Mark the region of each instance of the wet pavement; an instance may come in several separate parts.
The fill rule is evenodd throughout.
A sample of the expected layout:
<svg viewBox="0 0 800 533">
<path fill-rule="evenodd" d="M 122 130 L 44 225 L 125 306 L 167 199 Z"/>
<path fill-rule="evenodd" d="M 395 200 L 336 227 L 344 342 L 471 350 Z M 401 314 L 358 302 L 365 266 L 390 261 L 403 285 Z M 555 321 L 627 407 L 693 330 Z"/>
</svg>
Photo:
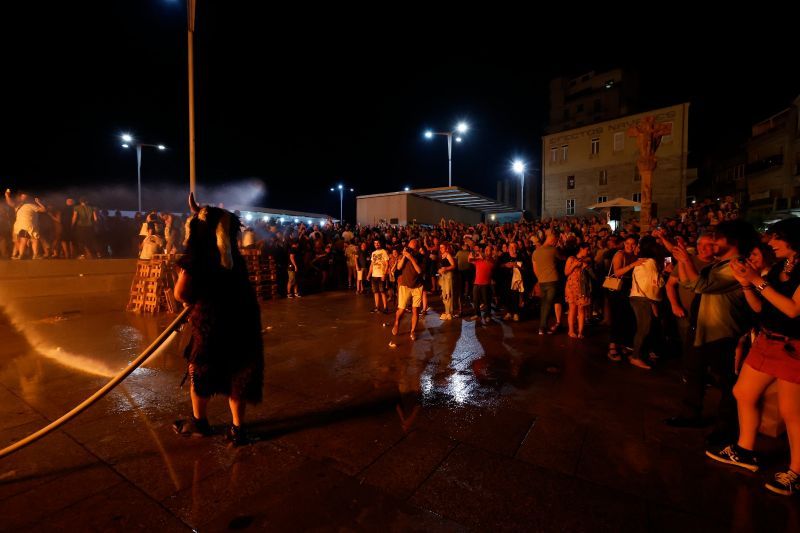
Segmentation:
<svg viewBox="0 0 800 533">
<path fill-rule="evenodd" d="M 408 316 L 392 349 L 387 316 L 370 314 L 371 298 L 338 291 L 294 300 L 268 301 L 263 306 L 265 352 L 265 401 L 246 412 L 253 444 L 232 449 L 220 435 L 229 421 L 227 402 L 217 398 L 210 404 L 210 420 L 219 434 L 207 439 L 184 439 L 172 434 L 172 420 L 190 412 L 187 390 L 179 388 L 184 369 L 180 338 L 130 377 L 121 387 L 57 432 L 0 462 L 0 530 L 270 530 L 279 531 L 322 530 L 452 531 L 471 530 L 572 531 L 800 531 L 800 507 L 797 500 L 770 494 L 761 487 L 766 474 L 752 474 L 713 463 L 703 455 L 703 430 L 676 430 L 662 425 L 681 389 L 674 361 L 649 372 L 605 359 L 605 330 L 597 328 L 581 341 L 562 335 L 539 337 L 533 320 L 477 326 L 469 321 L 440 322 L 438 314 L 428 313 L 415 343 L 408 339 Z M 0 448 L 28 435 L 73 407 L 105 383 L 106 376 L 125 366 L 171 319 L 146 317 L 120 312 L 126 294 L 117 292 L 60 298 L 23 312 L 7 304 L 0 312 Z"/>
</svg>

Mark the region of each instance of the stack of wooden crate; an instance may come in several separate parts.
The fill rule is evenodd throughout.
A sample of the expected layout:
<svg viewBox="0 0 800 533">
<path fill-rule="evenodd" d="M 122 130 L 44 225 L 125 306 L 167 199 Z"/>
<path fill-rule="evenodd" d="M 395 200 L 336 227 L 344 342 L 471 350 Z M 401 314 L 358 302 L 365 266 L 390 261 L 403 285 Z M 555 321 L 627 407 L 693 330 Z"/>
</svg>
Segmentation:
<svg viewBox="0 0 800 533">
<path fill-rule="evenodd" d="M 177 305 L 173 294 L 175 283 L 175 277 L 173 256 L 161 255 L 155 255 L 149 260 L 138 260 L 137 269 L 132 282 L 127 310 L 135 312 L 157 313 L 163 311 L 173 313 L 177 312 Z"/>
<path fill-rule="evenodd" d="M 265 300 L 277 297 L 276 271 L 274 259 L 270 256 L 263 255 L 261 250 L 257 249 L 243 249 L 241 252 L 247 266 L 250 281 L 254 288 L 257 296 L 261 300 Z"/>
</svg>

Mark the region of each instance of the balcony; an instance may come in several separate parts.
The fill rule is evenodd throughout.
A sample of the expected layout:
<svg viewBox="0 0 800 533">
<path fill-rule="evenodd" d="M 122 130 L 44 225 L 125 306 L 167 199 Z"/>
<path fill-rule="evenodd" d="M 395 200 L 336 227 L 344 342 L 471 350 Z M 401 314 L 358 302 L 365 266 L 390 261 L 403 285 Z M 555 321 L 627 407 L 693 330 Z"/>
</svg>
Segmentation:
<svg viewBox="0 0 800 533">
<path fill-rule="evenodd" d="M 746 174 L 750 175 L 768 170 L 773 168 L 782 166 L 784 158 L 782 154 L 779 154 L 771 156 L 746 164 Z"/>
</svg>

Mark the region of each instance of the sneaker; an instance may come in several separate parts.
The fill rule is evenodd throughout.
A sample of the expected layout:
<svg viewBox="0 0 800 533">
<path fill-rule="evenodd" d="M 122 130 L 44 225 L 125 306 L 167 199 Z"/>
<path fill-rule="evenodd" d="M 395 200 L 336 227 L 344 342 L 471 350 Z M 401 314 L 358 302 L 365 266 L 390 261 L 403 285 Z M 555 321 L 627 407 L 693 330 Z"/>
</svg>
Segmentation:
<svg viewBox="0 0 800 533">
<path fill-rule="evenodd" d="M 538 331 L 538 335 L 544 335 L 545 333 L 546 332 L 542 329 L 539 329 Z"/>
<path fill-rule="evenodd" d="M 757 457 L 752 451 L 741 448 L 736 443 L 717 450 L 706 450 L 706 455 L 714 460 L 746 469 L 752 472 L 758 471 L 759 467 Z"/>
<path fill-rule="evenodd" d="M 779 472 L 775 474 L 774 479 L 766 483 L 765 487 L 769 490 L 778 494 L 789 496 L 800 490 L 800 475 L 790 469 L 784 472 Z"/>
<path fill-rule="evenodd" d="M 370 312 L 374 314 L 379 313 L 379 309 L 376 307 Z"/>
<path fill-rule="evenodd" d="M 387 315 L 391 314 L 390 313 L 390 310 L 389 312 L 388 308 L 384 308 L 384 309 L 383 313 Z"/>
<path fill-rule="evenodd" d="M 512 318 L 512 314 L 511 313 L 507 313 L 503 316 L 503 320 L 510 320 Z"/>
<path fill-rule="evenodd" d="M 614 362 L 619 362 L 622 360 L 622 356 L 620 355 L 616 349 L 610 349 L 607 355 L 608 359 Z"/>
<path fill-rule="evenodd" d="M 211 436 L 213 432 L 207 419 L 197 419 L 192 416 L 188 419 L 180 419 L 175 421 L 172 426 L 173 430 L 177 434 L 184 437 L 206 437 Z"/>
<path fill-rule="evenodd" d="M 291 293 L 287 295 L 287 298 L 292 299 L 295 297 L 293 293 L 292 295 Z"/>
</svg>

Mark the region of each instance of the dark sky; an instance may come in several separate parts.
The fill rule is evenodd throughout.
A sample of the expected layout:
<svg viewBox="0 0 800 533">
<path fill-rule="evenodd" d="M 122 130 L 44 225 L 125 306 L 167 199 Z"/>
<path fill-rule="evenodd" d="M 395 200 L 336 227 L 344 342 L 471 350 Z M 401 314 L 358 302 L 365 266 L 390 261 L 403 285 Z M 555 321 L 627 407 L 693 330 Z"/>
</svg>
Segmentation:
<svg viewBox="0 0 800 533">
<path fill-rule="evenodd" d="M 341 181 L 361 194 L 448 184 L 445 138 L 424 141 L 421 133 L 428 127 L 445 130 L 464 118 L 472 127 L 463 144 L 454 147 L 454 183 L 493 196 L 497 179 L 509 177 L 508 162 L 519 155 L 538 167 L 540 137 L 547 113 L 549 78 L 617 66 L 635 69 L 640 74 L 641 101 L 652 107 L 690 101 L 690 150 L 699 159 L 720 141 L 745 136 L 751 123 L 783 109 L 800 93 L 798 66 L 790 61 L 791 34 L 771 24 L 682 26 L 667 18 L 647 36 L 630 23 L 611 26 L 592 19 L 572 24 L 561 10 L 560 16 L 480 11 L 444 16 L 424 7 L 405 13 L 378 10 L 351 12 L 339 7 L 323 11 L 310 5 L 295 13 L 281 12 L 266 3 L 198 0 L 196 46 L 196 85 L 198 182 L 209 186 L 260 180 L 266 188 L 260 205 L 338 214 L 338 197 L 328 189 Z M 0 16 L 4 55 L 0 133 L 0 186 L 24 187 L 39 193 L 70 188 L 93 193 L 116 184 L 135 196 L 135 156 L 119 148 L 118 133 L 128 130 L 144 141 L 168 145 L 168 152 L 145 151 L 142 174 L 145 186 L 173 185 L 177 192 L 188 184 L 185 3 L 177 0 L 141 0 L 74 3 L 55 9 L 36 2 Z M 163 208 L 169 197 L 147 191 L 144 205 Z M 647 46 L 633 44 L 646 36 Z"/>
</svg>

